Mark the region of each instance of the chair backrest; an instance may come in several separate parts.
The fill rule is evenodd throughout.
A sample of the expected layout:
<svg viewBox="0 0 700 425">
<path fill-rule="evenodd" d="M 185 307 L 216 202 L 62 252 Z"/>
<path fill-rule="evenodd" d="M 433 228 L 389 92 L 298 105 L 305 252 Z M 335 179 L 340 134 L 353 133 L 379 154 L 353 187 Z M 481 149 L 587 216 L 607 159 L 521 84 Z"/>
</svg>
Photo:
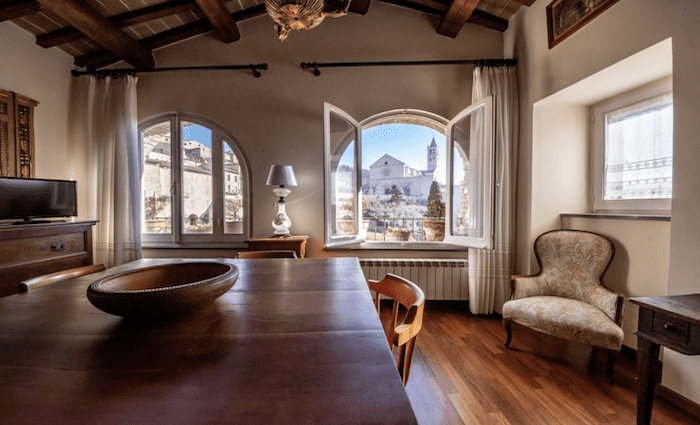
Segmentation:
<svg viewBox="0 0 700 425">
<path fill-rule="evenodd" d="M 387 340 L 393 352 L 394 345 L 399 347 L 397 362 L 397 368 L 405 386 L 408 379 L 416 337 L 422 327 L 425 302 L 425 297 L 423 292 L 418 286 L 406 279 L 392 274 L 387 274 L 385 278 L 378 282 L 370 280 L 368 284 L 370 290 L 375 291 L 375 305 L 379 314 L 380 308 L 381 294 L 392 299 L 392 312 L 387 335 Z M 402 322 L 398 323 L 399 304 L 407 309 L 406 314 Z"/>
<path fill-rule="evenodd" d="M 618 316 L 615 298 L 610 296 L 609 291 L 603 284 L 603 277 L 615 253 L 614 243 L 606 237 L 592 232 L 573 230 L 555 230 L 540 235 L 535 242 L 535 253 L 541 270 L 540 277 L 544 290 L 543 295 L 553 295 L 580 300 L 599 307 L 615 320 Z"/>
<path fill-rule="evenodd" d="M 49 274 L 36 277 L 20 282 L 18 290 L 21 293 L 26 292 L 54 283 L 89 274 L 104 270 L 107 268 L 102 264 L 97 264 L 95 265 L 90 265 L 72 269 L 64 270 Z"/>
<path fill-rule="evenodd" d="M 258 251 L 253 250 L 249 251 L 239 251 L 237 255 L 238 258 L 298 258 L 294 250 L 260 250 Z"/>
</svg>

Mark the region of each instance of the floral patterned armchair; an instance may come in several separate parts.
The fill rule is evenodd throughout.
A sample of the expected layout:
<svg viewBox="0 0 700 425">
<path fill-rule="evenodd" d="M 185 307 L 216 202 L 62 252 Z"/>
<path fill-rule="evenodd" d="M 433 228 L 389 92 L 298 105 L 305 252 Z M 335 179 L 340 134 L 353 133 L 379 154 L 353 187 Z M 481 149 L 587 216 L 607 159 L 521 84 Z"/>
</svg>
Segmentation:
<svg viewBox="0 0 700 425">
<path fill-rule="evenodd" d="M 576 342 L 606 349 L 608 353 L 607 374 L 608 380 L 612 382 L 614 365 L 619 355 L 624 334 L 621 328 L 623 297 L 604 286 L 602 278 L 614 255 L 614 244 L 605 237 L 594 233 L 572 230 L 555 230 L 540 235 L 535 242 L 535 251 L 541 272 L 533 276 L 514 276 L 510 279 L 512 284 L 511 299 L 503 305 L 503 321 L 508 336 L 504 346 L 509 347 L 512 338 L 511 325 L 514 322 L 545 334 Z"/>
</svg>

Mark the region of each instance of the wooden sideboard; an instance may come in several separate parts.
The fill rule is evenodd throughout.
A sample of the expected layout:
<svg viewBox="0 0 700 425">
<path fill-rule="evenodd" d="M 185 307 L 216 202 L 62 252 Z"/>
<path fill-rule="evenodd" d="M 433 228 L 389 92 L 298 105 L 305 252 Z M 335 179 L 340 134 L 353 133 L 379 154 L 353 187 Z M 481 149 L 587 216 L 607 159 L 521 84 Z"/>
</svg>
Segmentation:
<svg viewBox="0 0 700 425">
<path fill-rule="evenodd" d="M 38 276 L 59 271 L 93 264 L 92 235 L 92 227 L 97 221 L 81 221 L 77 222 L 53 222 L 48 224 L 0 225 L 0 297 L 17 293 L 19 283 L 24 280 Z"/>
<path fill-rule="evenodd" d="M 637 367 L 638 371 L 637 394 L 637 425 L 643 425 L 651 424 L 652 407 L 655 395 L 655 388 L 660 379 L 660 372 L 659 353 L 662 346 L 686 355 L 700 355 L 700 294 L 651 297 L 633 297 L 629 301 L 639 306 L 638 330 L 636 332 L 638 339 Z"/>
<path fill-rule="evenodd" d="M 249 250 L 294 250 L 299 258 L 306 258 L 306 245 L 308 237 L 307 235 L 295 235 L 297 236 L 283 237 L 274 237 L 254 238 L 246 241 Z"/>
</svg>

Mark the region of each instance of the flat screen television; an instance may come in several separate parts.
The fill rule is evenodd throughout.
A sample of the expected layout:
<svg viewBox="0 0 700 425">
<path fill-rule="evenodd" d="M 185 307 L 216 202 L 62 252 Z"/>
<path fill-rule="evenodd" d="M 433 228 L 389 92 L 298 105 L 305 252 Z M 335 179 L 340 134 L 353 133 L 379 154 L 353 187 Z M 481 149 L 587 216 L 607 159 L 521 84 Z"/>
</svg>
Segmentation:
<svg viewBox="0 0 700 425">
<path fill-rule="evenodd" d="M 47 222 L 46 220 L 40 221 L 35 218 L 53 218 L 77 216 L 77 187 L 75 181 L 42 179 L 30 179 L 6 177 L 0 177 L 0 220 L 23 220 L 15 224 Z"/>
</svg>

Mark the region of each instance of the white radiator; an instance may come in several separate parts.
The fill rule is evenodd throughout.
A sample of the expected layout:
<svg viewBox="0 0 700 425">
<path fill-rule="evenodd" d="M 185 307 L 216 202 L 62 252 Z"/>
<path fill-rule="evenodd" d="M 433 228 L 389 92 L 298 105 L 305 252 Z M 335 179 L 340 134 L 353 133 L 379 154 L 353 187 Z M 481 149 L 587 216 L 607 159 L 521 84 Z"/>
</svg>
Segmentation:
<svg viewBox="0 0 700 425">
<path fill-rule="evenodd" d="M 428 300 L 468 300 L 468 261 L 464 259 L 392 259 L 360 258 L 359 261 L 366 279 L 381 280 L 388 272 L 408 279 L 420 287 Z"/>
</svg>

